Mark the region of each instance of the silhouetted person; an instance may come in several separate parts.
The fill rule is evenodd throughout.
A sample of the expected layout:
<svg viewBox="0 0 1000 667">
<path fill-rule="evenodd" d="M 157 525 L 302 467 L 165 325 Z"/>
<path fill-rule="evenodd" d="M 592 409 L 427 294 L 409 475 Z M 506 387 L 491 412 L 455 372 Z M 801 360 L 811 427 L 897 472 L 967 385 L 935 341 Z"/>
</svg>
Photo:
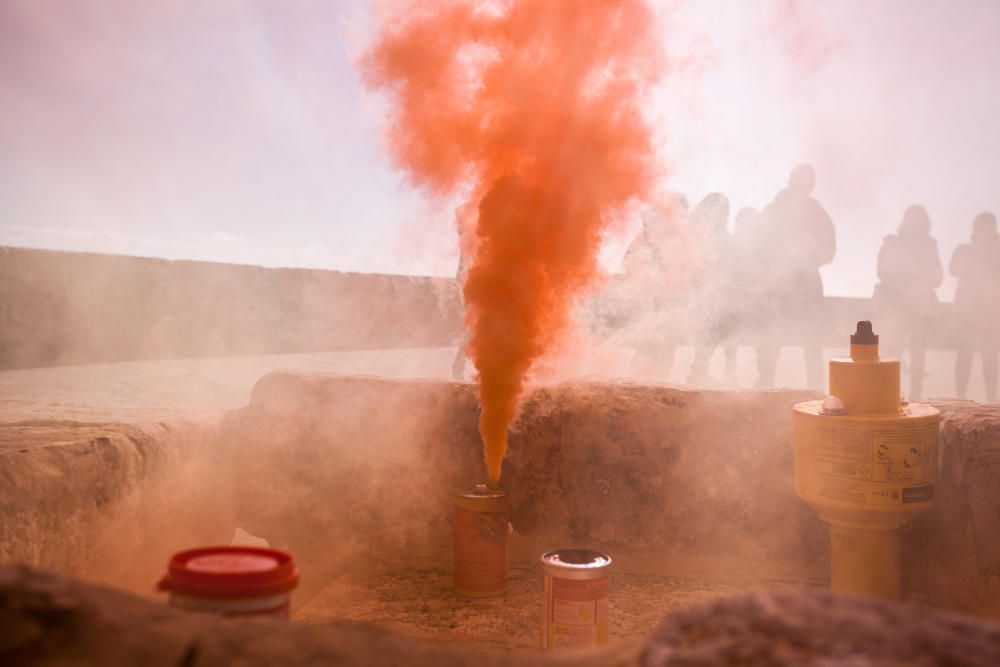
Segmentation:
<svg viewBox="0 0 1000 667">
<path fill-rule="evenodd" d="M 692 384 L 704 384 L 709 381 L 708 364 L 716 348 L 723 345 L 726 362 L 726 375 L 728 380 L 735 376 L 737 347 L 731 342 L 727 342 L 733 332 L 733 315 L 727 302 L 730 296 L 730 265 L 732 252 L 730 235 L 728 230 L 729 200 L 721 193 L 710 193 L 689 214 L 689 227 L 695 246 L 691 251 L 696 253 L 698 262 L 694 296 L 696 313 L 694 330 L 695 353 L 688 380 Z"/>
<path fill-rule="evenodd" d="M 667 203 L 659 208 L 652 208 L 643 214 L 642 230 L 630 244 L 624 256 L 625 287 L 631 319 L 628 336 L 633 341 L 635 352 L 631 367 L 631 374 L 636 377 L 654 380 L 665 380 L 671 373 L 676 352 L 678 333 L 673 325 L 678 318 L 676 312 L 684 307 L 679 296 L 687 291 L 672 282 L 677 273 L 679 257 L 678 245 L 683 245 L 684 228 L 679 222 L 686 216 L 687 202 L 682 195 L 672 195 Z"/>
<path fill-rule="evenodd" d="M 767 286 L 769 307 L 767 314 L 771 319 L 770 334 L 758 349 L 759 386 L 773 386 L 781 338 L 787 333 L 795 334 L 802 342 L 806 371 L 806 381 L 809 388 L 820 390 L 823 384 L 821 336 L 825 321 L 822 280 L 819 269 L 832 261 L 836 251 L 835 230 L 831 219 L 820 203 L 811 196 L 815 183 L 815 171 L 810 165 L 798 165 L 791 171 L 788 185 L 761 214 L 760 227 L 766 242 L 760 261 L 769 266 L 768 274 L 762 284 Z"/>
<path fill-rule="evenodd" d="M 728 263 L 728 296 L 725 303 L 731 314 L 733 333 L 749 344 L 757 354 L 762 341 L 762 331 L 766 329 L 767 293 L 760 288 L 768 272 L 764 264 L 765 251 L 762 246 L 763 240 L 759 223 L 760 213 L 752 207 L 743 207 L 735 214 Z"/>
<path fill-rule="evenodd" d="M 954 317 L 958 329 L 959 345 L 955 367 L 957 392 L 960 398 L 966 398 L 974 351 L 978 351 L 981 356 L 987 403 L 997 402 L 998 368 L 998 348 L 1000 344 L 1000 241 L 995 214 L 984 212 L 974 218 L 971 243 L 960 245 L 953 254 L 950 265 L 950 273 L 958 279 L 954 302 Z"/>
<path fill-rule="evenodd" d="M 661 214 L 651 209 L 642 215 L 642 228 L 627 248 L 623 261 L 629 304 L 633 321 L 633 337 L 635 341 L 635 355 L 632 362 L 632 376 L 649 379 L 662 379 L 670 374 L 677 345 L 650 324 L 658 314 L 661 296 L 658 290 L 665 268 L 665 262 L 660 248 L 666 222 Z"/>
<path fill-rule="evenodd" d="M 466 203 L 456 209 L 455 214 L 455 220 L 456 228 L 459 239 L 459 259 L 456 274 L 456 279 L 460 303 L 464 313 L 464 305 L 463 290 L 471 260 L 470 256 L 472 249 L 469 245 L 469 233 L 472 232 L 478 210 L 474 203 Z M 464 380 L 468 341 L 468 334 L 463 321 L 462 328 L 462 333 L 457 343 L 457 348 L 452 367 L 452 377 L 457 380 Z"/>
<path fill-rule="evenodd" d="M 905 210 L 897 234 L 885 237 L 878 259 L 877 269 L 879 281 L 874 292 L 874 303 L 876 316 L 883 333 L 884 349 L 889 357 L 898 357 L 904 347 L 909 348 L 910 400 L 919 400 L 922 394 L 925 364 L 926 335 L 936 311 L 937 303 L 936 288 L 941 285 L 943 274 L 937 243 L 930 235 L 931 221 L 925 208 L 920 205 L 913 205 Z"/>
<path fill-rule="evenodd" d="M 752 207 L 743 207 L 735 214 L 732 235 L 732 241 L 738 255 L 742 256 L 746 249 L 748 257 L 755 254 L 758 243 L 759 230 L 757 229 L 760 213 Z"/>
</svg>

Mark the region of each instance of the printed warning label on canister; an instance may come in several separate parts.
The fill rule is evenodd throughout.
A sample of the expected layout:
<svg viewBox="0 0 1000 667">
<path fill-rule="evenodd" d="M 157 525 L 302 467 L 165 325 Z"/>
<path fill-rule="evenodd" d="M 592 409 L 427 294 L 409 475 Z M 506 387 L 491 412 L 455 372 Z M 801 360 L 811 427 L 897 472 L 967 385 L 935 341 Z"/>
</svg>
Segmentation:
<svg viewBox="0 0 1000 667">
<path fill-rule="evenodd" d="M 936 457 L 937 427 L 931 424 L 929 428 L 917 426 L 889 431 L 880 431 L 875 433 L 874 470 L 873 480 L 881 482 L 898 482 L 909 483 L 928 480 L 928 468 L 933 465 Z"/>
<path fill-rule="evenodd" d="M 892 421 L 884 424 L 847 422 L 816 428 L 813 438 L 805 438 L 807 451 L 802 460 L 813 459 L 804 469 L 809 472 L 799 482 L 799 491 L 851 505 L 896 505 L 929 500 L 928 493 L 933 494 L 932 484 L 936 473 L 938 430 L 935 422 L 920 422 Z"/>
<path fill-rule="evenodd" d="M 572 601 L 556 599 L 554 602 L 554 620 L 557 624 L 574 625 L 592 625 L 595 623 L 596 611 L 595 603 L 592 601 L 587 602 L 581 601 Z"/>
<path fill-rule="evenodd" d="M 604 577 L 590 580 L 571 580 L 554 577 L 552 583 L 551 622 L 550 639 L 555 647 L 580 647 L 600 645 L 606 643 L 608 634 L 608 579 Z"/>
<path fill-rule="evenodd" d="M 856 503 L 865 503 L 865 495 L 863 490 L 859 484 L 854 484 L 833 480 L 824 484 L 820 490 L 821 496 L 835 500 L 839 500 Z"/>
<path fill-rule="evenodd" d="M 820 474 L 836 477 L 865 479 L 869 476 L 871 459 L 873 432 L 864 428 L 821 428 L 818 433 L 819 439 L 816 454 L 817 467 Z"/>
</svg>

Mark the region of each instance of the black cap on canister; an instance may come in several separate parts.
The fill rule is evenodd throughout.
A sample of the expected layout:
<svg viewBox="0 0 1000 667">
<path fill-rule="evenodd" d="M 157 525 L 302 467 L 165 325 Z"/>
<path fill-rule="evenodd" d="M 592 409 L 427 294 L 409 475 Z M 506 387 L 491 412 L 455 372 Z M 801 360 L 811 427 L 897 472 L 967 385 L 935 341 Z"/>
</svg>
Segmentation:
<svg viewBox="0 0 1000 667">
<path fill-rule="evenodd" d="M 858 321 L 855 333 L 851 335 L 850 341 L 851 345 L 877 345 L 879 341 L 879 336 L 874 333 L 871 321 Z"/>
</svg>

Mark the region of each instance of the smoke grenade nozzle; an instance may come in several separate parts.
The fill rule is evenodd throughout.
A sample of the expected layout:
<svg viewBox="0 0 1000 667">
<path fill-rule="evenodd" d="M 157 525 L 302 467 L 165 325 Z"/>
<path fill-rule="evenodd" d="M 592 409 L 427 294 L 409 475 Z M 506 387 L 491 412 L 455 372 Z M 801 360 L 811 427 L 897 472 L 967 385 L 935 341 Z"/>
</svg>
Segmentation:
<svg viewBox="0 0 1000 667">
<path fill-rule="evenodd" d="M 853 345 L 876 345 L 879 341 L 879 336 L 874 333 L 871 321 L 857 321 L 856 332 L 851 335 L 850 342 Z"/>
</svg>

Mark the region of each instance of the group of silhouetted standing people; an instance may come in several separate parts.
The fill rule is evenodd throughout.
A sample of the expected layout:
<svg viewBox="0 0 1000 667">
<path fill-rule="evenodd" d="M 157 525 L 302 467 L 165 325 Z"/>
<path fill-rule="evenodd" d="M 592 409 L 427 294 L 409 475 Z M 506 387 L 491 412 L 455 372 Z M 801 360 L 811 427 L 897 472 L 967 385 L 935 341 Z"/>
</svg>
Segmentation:
<svg viewBox="0 0 1000 667">
<path fill-rule="evenodd" d="M 835 225 L 821 204 L 812 196 L 816 172 L 806 164 L 792 170 L 788 184 L 760 213 L 747 207 L 736 213 L 733 232 L 728 229 L 729 199 L 713 192 L 691 209 L 681 195 L 672 195 L 664 215 L 651 210 L 643 219 L 643 229 L 625 253 L 623 291 L 637 315 L 629 326 L 636 353 L 632 371 L 639 376 L 665 377 L 670 374 L 677 345 L 693 334 L 696 348 L 688 382 L 696 385 L 708 381 L 708 361 L 720 346 L 724 351 L 727 379 L 735 378 L 737 339 L 750 344 L 756 352 L 758 386 L 774 386 L 780 347 L 789 343 L 803 348 L 807 387 L 823 389 L 822 343 L 828 323 L 820 268 L 832 262 L 836 252 Z M 909 351 L 910 398 L 922 397 L 927 336 L 942 315 L 936 292 L 945 275 L 936 242 L 932 237 L 930 217 L 922 205 L 907 207 L 897 232 L 886 237 L 878 255 L 878 283 L 873 294 L 875 317 L 881 330 L 885 356 L 900 356 L 904 348 Z M 981 355 L 987 402 L 997 402 L 998 352 L 1000 345 L 1000 236 L 995 215 L 985 212 L 975 216 L 971 241 L 956 248 L 948 269 L 958 281 L 952 311 L 953 337 L 957 344 L 955 375 L 958 397 L 967 395 L 974 354 Z"/>
<path fill-rule="evenodd" d="M 922 205 L 913 205 L 906 210 L 897 233 L 886 237 L 878 257 L 878 283 L 874 295 L 876 316 L 887 334 L 884 338 L 891 356 L 898 356 L 904 347 L 908 348 L 911 380 L 910 393 L 917 398 L 922 395 L 925 372 L 926 336 L 940 313 L 936 291 L 943 281 L 944 273 L 936 241 L 932 238 L 930 217 Z M 995 214 L 984 212 L 974 218 L 971 241 L 955 249 L 948 270 L 958 281 L 952 308 L 952 321 L 957 348 L 955 368 L 956 392 L 961 399 L 967 396 L 974 353 L 980 354 L 987 402 L 996 402 L 998 385 L 998 350 L 1000 346 L 1000 235 Z"/>
</svg>

